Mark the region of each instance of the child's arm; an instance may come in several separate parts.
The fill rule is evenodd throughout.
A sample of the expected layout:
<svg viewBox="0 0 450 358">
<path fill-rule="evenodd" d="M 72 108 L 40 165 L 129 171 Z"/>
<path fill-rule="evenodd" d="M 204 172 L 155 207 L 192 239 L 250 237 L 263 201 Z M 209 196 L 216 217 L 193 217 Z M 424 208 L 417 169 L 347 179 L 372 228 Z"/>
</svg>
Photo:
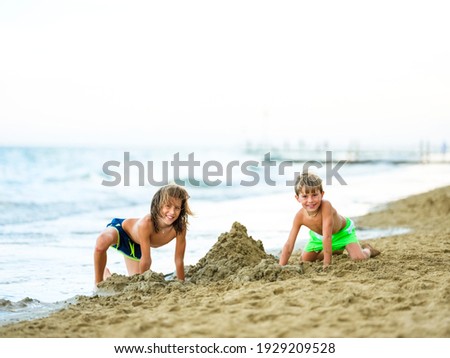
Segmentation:
<svg viewBox="0 0 450 358">
<path fill-rule="evenodd" d="M 137 230 L 139 236 L 139 240 L 141 248 L 141 257 L 139 263 L 139 273 L 143 273 L 150 269 L 152 263 L 150 249 L 150 238 L 152 231 L 149 225 L 152 225 L 150 221 L 143 220 L 139 220 Z"/>
<path fill-rule="evenodd" d="M 323 252 L 324 256 L 323 263 L 323 268 L 325 268 L 332 263 L 332 239 L 333 219 L 332 208 L 330 203 L 324 201 L 322 204 L 322 223 L 323 245 Z"/>
<path fill-rule="evenodd" d="M 182 233 L 176 237 L 175 257 L 176 275 L 179 280 L 183 281 L 185 280 L 184 265 L 184 259 L 186 244 L 186 229 L 184 229 Z"/>
<path fill-rule="evenodd" d="M 283 266 L 287 264 L 290 257 L 294 248 L 295 242 L 301 226 L 301 222 L 298 214 L 294 219 L 292 227 L 287 240 L 282 250 L 282 251 L 279 262 L 280 265 Z"/>
</svg>

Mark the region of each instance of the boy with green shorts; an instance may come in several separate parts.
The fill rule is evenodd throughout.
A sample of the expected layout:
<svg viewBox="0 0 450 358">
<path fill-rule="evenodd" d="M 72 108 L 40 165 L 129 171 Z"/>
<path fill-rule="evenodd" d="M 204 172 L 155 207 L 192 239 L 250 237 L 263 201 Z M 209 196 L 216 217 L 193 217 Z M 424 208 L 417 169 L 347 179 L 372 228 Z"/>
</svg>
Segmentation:
<svg viewBox="0 0 450 358">
<path fill-rule="evenodd" d="M 376 250 L 371 245 L 366 244 L 361 247 L 356 236 L 355 227 L 353 221 L 338 214 L 329 201 L 323 199 L 324 193 L 322 185 L 322 181 L 316 174 L 303 173 L 297 177 L 295 184 L 295 198 L 302 206 L 295 216 L 291 230 L 288 239 L 283 248 L 279 262 L 282 266 L 286 265 L 292 253 L 298 233 L 302 225 L 307 226 L 310 230 L 310 238 L 302 253 L 301 257 L 302 261 L 310 261 L 323 260 L 323 267 L 324 269 L 330 265 L 332 261 L 332 253 L 341 253 L 345 248 L 352 260 L 364 260 L 379 255 L 380 251 Z"/>
</svg>

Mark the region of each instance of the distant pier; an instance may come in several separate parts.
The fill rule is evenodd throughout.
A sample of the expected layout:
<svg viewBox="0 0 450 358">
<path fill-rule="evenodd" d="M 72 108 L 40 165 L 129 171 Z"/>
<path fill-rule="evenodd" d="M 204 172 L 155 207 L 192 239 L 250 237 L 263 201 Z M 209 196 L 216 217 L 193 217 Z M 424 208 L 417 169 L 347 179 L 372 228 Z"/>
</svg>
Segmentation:
<svg viewBox="0 0 450 358">
<path fill-rule="evenodd" d="M 422 147 L 418 150 L 362 150 L 358 149 L 334 150 L 327 148 L 314 149 L 300 148 L 295 149 L 288 147 L 282 147 L 270 146 L 266 147 L 262 146 L 247 146 L 246 151 L 249 154 L 254 154 L 261 155 L 270 152 L 272 160 L 281 161 L 290 161 L 294 163 L 304 163 L 310 161 L 317 161 L 323 163 L 344 161 L 348 164 L 390 164 L 394 165 L 409 164 L 450 164 L 450 155 L 446 150 L 446 146 L 444 150 L 436 151 L 432 151 L 428 148 L 424 149 Z"/>
</svg>

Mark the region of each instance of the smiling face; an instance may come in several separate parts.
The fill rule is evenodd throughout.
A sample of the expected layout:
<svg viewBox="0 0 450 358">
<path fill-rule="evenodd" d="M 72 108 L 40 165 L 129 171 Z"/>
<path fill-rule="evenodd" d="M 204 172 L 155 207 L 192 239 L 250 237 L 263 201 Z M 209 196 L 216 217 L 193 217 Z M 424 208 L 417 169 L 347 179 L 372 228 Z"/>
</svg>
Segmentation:
<svg viewBox="0 0 450 358">
<path fill-rule="evenodd" d="M 188 216 L 193 214 L 188 204 L 189 195 L 183 187 L 175 184 L 169 184 L 159 189 L 154 195 L 151 202 L 150 213 L 153 223 L 156 232 L 167 227 L 172 225 L 177 234 L 186 229 L 188 222 Z"/>
<path fill-rule="evenodd" d="M 182 203 L 181 199 L 170 197 L 168 201 L 167 202 L 162 204 L 162 206 L 160 210 L 160 217 L 163 224 L 164 225 L 169 226 L 173 224 L 178 218 L 181 212 L 182 204 Z"/>
<path fill-rule="evenodd" d="M 297 200 L 302 206 L 310 215 L 315 213 L 319 210 L 324 193 L 324 192 L 319 190 L 319 188 L 312 188 L 311 190 L 307 190 L 303 187 L 301 191 L 298 196 L 296 195 Z"/>
</svg>

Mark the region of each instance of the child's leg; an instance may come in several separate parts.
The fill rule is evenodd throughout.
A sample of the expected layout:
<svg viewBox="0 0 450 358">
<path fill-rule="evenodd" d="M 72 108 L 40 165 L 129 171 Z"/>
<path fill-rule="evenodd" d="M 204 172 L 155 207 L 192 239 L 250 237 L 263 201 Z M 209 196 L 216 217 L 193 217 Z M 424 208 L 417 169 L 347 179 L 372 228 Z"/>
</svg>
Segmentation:
<svg viewBox="0 0 450 358">
<path fill-rule="evenodd" d="M 131 276 L 140 272 L 139 267 L 139 261 L 133 260 L 125 256 L 124 257 L 126 266 L 129 276 Z"/>
<path fill-rule="evenodd" d="M 309 252 L 303 251 L 301 257 L 301 261 L 306 262 L 312 262 L 317 261 L 319 256 L 322 252 L 323 251 L 318 252 L 314 252 L 314 251 Z M 322 260 L 323 258 L 323 253 L 322 255 Z"/>
<path fill-rule="evenodd" d="M 349 255 L 352 260 L 364 260 L 369 258 L 370 256 L 370 251 L 366 249 L 362 249 L 359 243 L 351 243 L 346 246 L 346 249 Z"/>
<path fill-rule="evenodd" d="M 107 251 L 110 246 L 117 243 L 118 237 L 117 229 L 109 227 L 104 230 L 98 237 L 96 243 L 94 253 L 94 262 L 95 282 L 96 286 L 99 282 L 103 281 L 104 277 L 107 259 Z"/>
<path fill-rule="evenodd" d="M 318 261 L 322 261 L 324 257 L 323 251 L 319 252 L 317 257 L 316 260 Z M 344 250 L 334 250 L 333 252 L 332 250 L 332 255 L 339 255 L 343 254 Z"/>
<path fill-rule="evenodd" d="M 322 261 L 324 257 L 323 251 L 315 252 L 307 252 L 303 251 L 301 257 L 301 261 L 305 261 L 311 262 L 318 261 Z M 344 250 L 336 250 L 332 252 L 332 255 L 338 255 L 342 254 Z"/>
<path fill-rule="evenodd" d="M 374 257 L 379 255 L 382 252 L 374 248 L 369 244 L 366 243 L 361 245 L 364 251 L 365 250 L 369 250 L 370 254 L 370 257 Z"/>
<path fill-rule="evenodd" d="M 110 271 L 106 266 L 105 268 L 103 278 L 103 280 L 105 280 L 110 277 L 112 276 L 112 275 Z"/>
<path fill-rule="evenodd" d="M 366 244 L 362 247 L 357 243 L 351 243 L 346 246 L 347 253 L 348 252 L 351 259 L 354 260 L 363 260 L 376 256 L 380 253 L 378 250 L 373 249 L 370 245 Z"/>
</svg>

